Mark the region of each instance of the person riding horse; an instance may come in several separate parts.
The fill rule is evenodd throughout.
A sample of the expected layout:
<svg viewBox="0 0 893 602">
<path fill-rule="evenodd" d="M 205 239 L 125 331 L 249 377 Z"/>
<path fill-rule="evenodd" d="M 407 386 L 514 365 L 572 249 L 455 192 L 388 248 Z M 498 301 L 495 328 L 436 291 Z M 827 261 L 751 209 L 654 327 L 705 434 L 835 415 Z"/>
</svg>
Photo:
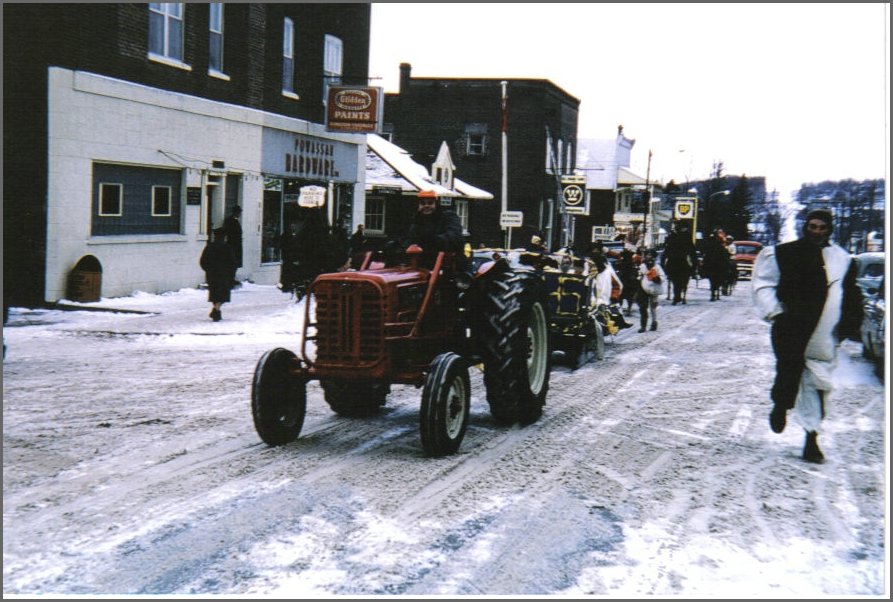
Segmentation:
<svg viewBox="0 0 893 602">
<path fill-rule="evenodd" d="M 673 305 L 680 303 L 686 304 L 686 293 L 688 285 L 697 261 L 690 227 L 687 221 L 678 221 L 666 241 L 663 266 L 672 285 L 673 295 Z"/>
</svg>

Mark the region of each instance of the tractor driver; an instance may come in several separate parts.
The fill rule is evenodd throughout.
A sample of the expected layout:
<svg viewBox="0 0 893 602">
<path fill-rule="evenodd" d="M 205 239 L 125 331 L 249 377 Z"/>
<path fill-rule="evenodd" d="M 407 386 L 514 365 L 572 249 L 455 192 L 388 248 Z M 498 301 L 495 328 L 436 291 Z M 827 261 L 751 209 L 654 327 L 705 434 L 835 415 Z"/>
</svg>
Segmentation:
<svg viewBox="0 0 893 602">
<path fill-rule="evenodd" d="M 413 244 L 420 246 L 423 251 L 423 264 L 433 264 L 433 260 L 439 251 L 454 252 L 457 257 L 462 257 L 464 245 L 463 231 L 459 217 L 451 207 L 446 207 L 439 203 L 436 194 L 432 191 L 423 190 L 418 195 L 418 205 L 416 215 L 405 240 L 404 249 Z"/>
</svg>

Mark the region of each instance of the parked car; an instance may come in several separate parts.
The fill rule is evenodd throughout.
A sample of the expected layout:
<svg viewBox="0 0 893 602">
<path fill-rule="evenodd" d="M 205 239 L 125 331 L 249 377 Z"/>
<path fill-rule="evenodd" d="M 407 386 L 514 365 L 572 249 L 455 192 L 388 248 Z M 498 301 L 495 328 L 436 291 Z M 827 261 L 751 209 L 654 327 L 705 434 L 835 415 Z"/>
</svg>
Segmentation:
<svg viewBox="0 0 893 602">
<path fill-rule="evenodd" d="M 885 348 L 885 331 L 886 323 L 884 277 L 882 276 L 879 286 L 874 293 L 866 295 L 863 300 L 864 315 L 861 330 L 861 336 L 863 347 L 863 356 L 873 360 L 879 375 L 883 376 Z"/>
<path fill-rule="evenodd" d="M 857 283 L 863 290 L 863 295 L 870 295 L 878 290 L 884 277 L 886 256 L 884 252 L 865 252 L 855 256 L 858 264 Z"/>
</svg>

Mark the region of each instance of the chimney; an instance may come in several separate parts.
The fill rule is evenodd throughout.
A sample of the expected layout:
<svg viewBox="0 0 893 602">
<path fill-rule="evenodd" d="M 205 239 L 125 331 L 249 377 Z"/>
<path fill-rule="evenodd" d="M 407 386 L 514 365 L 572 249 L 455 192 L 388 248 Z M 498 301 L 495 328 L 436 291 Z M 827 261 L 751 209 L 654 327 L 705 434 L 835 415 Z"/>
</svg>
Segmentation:
<svg viewBox="0 0 893 602">
<path fill-rule="evenodd" d="M 406 62 L 400 64 L 400 81 L 399 92 L 403 92 L 405 87 L 408 91 L 412 67 L 410 63 L 404 63 Z"/>
</svg>

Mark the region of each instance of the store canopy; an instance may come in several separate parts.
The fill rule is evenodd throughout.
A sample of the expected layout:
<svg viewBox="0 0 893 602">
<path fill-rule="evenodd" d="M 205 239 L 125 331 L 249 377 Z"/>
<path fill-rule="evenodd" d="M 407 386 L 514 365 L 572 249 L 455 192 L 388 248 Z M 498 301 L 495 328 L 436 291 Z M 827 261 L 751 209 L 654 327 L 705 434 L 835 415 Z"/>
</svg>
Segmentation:
<svg viewBox="0 0 893 602">
<path fill-rule="evenodd" d="M 421 191 L 433 191 L 437 196 L 489 200 L 495 198 L 492 194 L 464 182 L 453 177 L 454 189 L 447 188 L 434 181 L 426 168 L 413 160 L 407 151 L 375 134 L 367 134 L 366 182 L 365 188 L 368 192 L 377 189 L 399 189 L 402 193 L 415 194 Z"/>
</svg>

